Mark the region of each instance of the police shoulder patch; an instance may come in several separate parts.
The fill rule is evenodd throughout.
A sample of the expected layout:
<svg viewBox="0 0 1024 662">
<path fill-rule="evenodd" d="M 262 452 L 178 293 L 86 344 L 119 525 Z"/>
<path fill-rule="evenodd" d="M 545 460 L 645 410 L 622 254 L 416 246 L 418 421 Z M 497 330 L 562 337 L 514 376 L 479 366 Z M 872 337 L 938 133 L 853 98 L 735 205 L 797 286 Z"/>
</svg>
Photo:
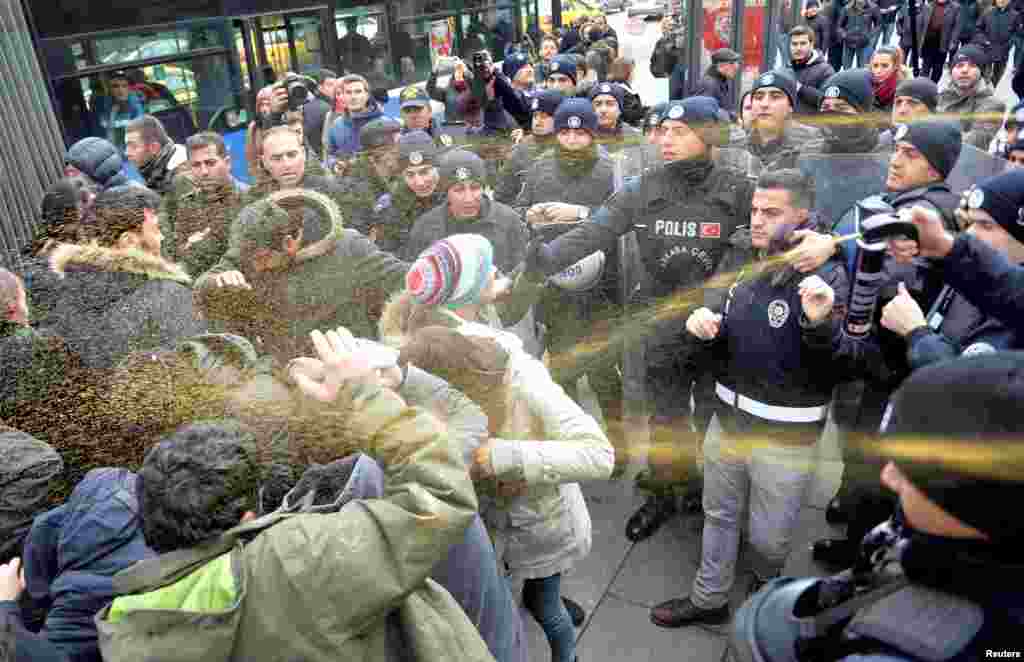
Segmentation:
<svg viewBox="0 0 1024 662">
<path fill-rule="evenodd" d="M 469 169 L 465 167 L 458 167 L 455 171 L 455 178 L 460 181 L 463 181 L 469 179 L 471 175 Z"/>
<path fill-rule="evenodd" d="M 991 344 L 984 342 L 978 342 L 972 344 L 963 350 L 962 355 L 963 357 L 967 357 L 982 354 L 995 353 L 996 349 Z"/>
<path fill-rule="evenodd" d="M 420 151 L 412 151 L 409 156 L 409 162 L 413 165 L 420 165 L 423 161 L 423 157 Z"/>
<path fill-rule="evenodd" d="M 772 328 L 779 328 L 783 326 L 788 319 L 790 312 L 790 308 L 788 303 L 781 299 L 776 299 L 770 303 L 767 310 L 769 323 Z"/>
<path fill-rule="evenodd" d="M 580 128 L 582 124 L 581 119 L 577 116 L 570 116 L 567 121 L 569 128 L 576 129 Z"/>
<path fill-rule="evenodd" d="M 760 77 L 759 82 L 760 85 L 768 86 L 773 84 L 775 79 L 774 74 L 770 73 L 765 73 Z"/>
<path fill-rule="evenodd" d="M 679 105 L 675 105 L 668 111 L 668 118 L 675 120 L 681 119 L 684 115 L 684 110 L 683 106 Z"/>
<path fill-rule="evenodd" d="M 611 93 L 611 88 L 609 84 L 606 83 L 601 85 L 600 91 L 603 93 Z"/>
</svg>

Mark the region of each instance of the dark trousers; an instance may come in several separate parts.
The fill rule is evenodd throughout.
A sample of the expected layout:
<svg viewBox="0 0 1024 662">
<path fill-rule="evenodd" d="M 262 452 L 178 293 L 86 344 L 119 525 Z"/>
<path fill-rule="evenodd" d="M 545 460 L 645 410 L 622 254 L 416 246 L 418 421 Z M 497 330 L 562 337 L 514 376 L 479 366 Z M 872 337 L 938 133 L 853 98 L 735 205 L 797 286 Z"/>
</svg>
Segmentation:
<svg viewBox="0 0 1024 662">
<path fill-rule="evenodd" d="M 991 83 L 993 88 L 997 87 L 1007 67 L 1007 60 L 993 62 L 991 65 Z"/>
<path fill-rule="evenodd" d="M 930 44 L 926 42 L 923 46 L 921 54 L 922 66 L 921 75 L 929 78 L 937 84 L 941 79 L 946 58 L 946 53 L 939 50 L 937 44 Z"/>
<path fill-rule="evenodd" d="M 833 44 L 829 51 L 828 55 L 829 63 L 837 73 L 842 69 L 844 53 L 844 46 L 840 41 L 839 43 Z"/>
</svg>

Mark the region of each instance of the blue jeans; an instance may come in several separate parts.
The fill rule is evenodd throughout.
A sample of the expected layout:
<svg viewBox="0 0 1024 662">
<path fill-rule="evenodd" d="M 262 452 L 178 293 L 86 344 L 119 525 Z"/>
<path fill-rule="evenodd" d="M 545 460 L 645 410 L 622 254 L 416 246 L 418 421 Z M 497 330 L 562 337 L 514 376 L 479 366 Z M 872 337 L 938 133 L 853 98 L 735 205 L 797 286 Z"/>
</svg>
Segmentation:
<svg viewBox="0 0 1024 662">
<path fill-rule="evenodd" d="M 892 36 L 896 24 L 896 20 L 888 21 L 883 20 L 882 25 L 881 46 L 889 45 L 890 40 Z"/>
<path fill-rule="evenodd" d="M 545 578 L 525 580 L 523 591 L 524 604 L 544 631 L 551 648 L 553 662 L 574 662 L 576 646 L 575 631 L 570 617 L 561 600 L 560 584 L 561 574 L 556 574 Z"/>
</svg>

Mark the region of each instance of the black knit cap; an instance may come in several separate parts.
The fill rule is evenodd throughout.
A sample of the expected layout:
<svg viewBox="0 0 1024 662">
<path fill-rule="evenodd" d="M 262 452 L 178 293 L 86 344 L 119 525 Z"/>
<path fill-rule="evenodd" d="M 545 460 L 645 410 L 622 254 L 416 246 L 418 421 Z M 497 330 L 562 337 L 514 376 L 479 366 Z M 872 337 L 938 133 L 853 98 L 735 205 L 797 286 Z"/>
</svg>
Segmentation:
<svg viewBox="0 0 1024 662">
<path fill-rule="evenodd" d="M 1020 545 L 1024 540 L 1024 519 L 1012 504 L 1020 503 L 1024 495 L 1024 428 L 1021 424 L 1021 412 L 1024 408 L 1024 352 L 998 352 L 980 343 L 965 348 L 963 358 L 933 364 L 914 371 L 891 399 L 893 408 L 884 431 L 887 441 L 894 442 L 899 454 L 901 439 L 916 443 L 901 450 L 917 450 L 893 461 L 918 489 L 952 515 L 989 536 L 996 545 Z M 958 448 L 958 444 L 971 445 L 967 448 Z"/>
<path fill-rule="evenodd" d="M 537 93 L 530 102 L 532 112 L 541 112 L 553 116 L 558 107 L 565 98 L 563 94 L 560 90 L 552 89 L 546 89 Z"/>
<path fill-rule="evenodd" d="M 902 81 L 897 86 L 895 92 L 894 97 L 909 97 L 925 104 L 931 112 L 935 112 L 938 104 L 938 88 L 936 84 L 928 78 L 924 77 L 918 77 Z"/>
<path fill-rule="evenodd" d="M 838 98 L 842 99 L 862 112 L 870 111 L 873 107 L 874 92 L 871 82 L 871 73 L 866 69 L 859 68 L 844 70 L 828 78 L 821 89 L 822 93 L 822 103 L 829 98 Z"/>
<path fill-rule="evenodd" d="M 775 88 L 784 92 L 790 100 L 790 105 L 795 108 L 796 104 L 797 88 L 797 83 L 790 73 L 783 70 L 777 69 L 765 73 L 756 78 L 750 92 L 752 94 L 758 90 L 764 88 Z"/>
<path fill-rule="evenodd" d="M 734 51 L 728 48 L 722 48 L 712 52 L 711 59 L 712 64 L 730 63 L 741 62 L 741 56 Z"/>
<path fill-rule="evenodd" d="M 361 128 L 359 133 L 360 143 L 363 149 L 370 149 L 385 146 L 395 145 L 395 135 L 401 132 L 401 124 L 395 119 L 388 117 L 380 117 L 369 122 Z"/>
<path fill-rule="evenodd" d="M 894 129 L 894 142 L 908 142 L 924 155 L 930 165 L 940 173 L 944 180 L 954 168 L 962 150 L 962 136 L 960 123 L 938 119 L 929 119 L 898 125 Z"/>
<path fill-rule="evenodd" d="M 1024 169 L 1012 168 L 1000 174 L 983 181 L 972 188 L 966 195 L 968 209 L 979 209 L 986 212 L 1018 242 L 1024 243 L 1024 181 Z"/>
<path fill-rule="evenodd" d="M 960 48 L 957 52 L 952 61 L 952 66 L 965 61 L 968 61 L 979 67 L 984 67 L 990 60 L 985 52 L 980 46 L 973 44 L 969 44 Z"/>
</svg>

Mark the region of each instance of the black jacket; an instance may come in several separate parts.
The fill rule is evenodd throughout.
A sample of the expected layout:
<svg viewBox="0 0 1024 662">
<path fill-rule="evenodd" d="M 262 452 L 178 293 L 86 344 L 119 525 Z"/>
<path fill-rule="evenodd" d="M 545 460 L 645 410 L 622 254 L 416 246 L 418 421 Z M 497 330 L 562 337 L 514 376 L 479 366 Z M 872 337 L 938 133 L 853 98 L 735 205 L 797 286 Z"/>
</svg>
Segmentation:
<svg viewBox="0 0 1024 662">
<path fill-rule="evenodd" d="M 831 44 L 832 34 L 834 27 L 832 24 L 831 14 L 828 8 L 822 8 L 816 16 L 809 18 L 805 16 L 801 18 L 801 24 L 806 25 L 814 31 L 815 35 L 815 47 L 825 53 Z"/>
<path fill-rule="evenodd" d="M 736 101 L 734 93 L 735 82 L 724 77 L 718 72 L 716 65 L 712 64 L 693 90 L 691 96 L 706 96 L 714 98 L 718 101 L 720 107 L 730 113 L 731 118 L 736 116 Z"/>
<path fill-rule="evenodd" d="M 955 239 L 952 252 L 937 262 L 945 282 L 961 294 L 984 314 L 1001 321 L 1019 337 L 1024 333 L 1024 267 L 1010 263 L 1005 257 L 970 235 L 962 234 Z"/>
<path fill-rule="evenodd" d="M 960 10 L 958 14 L 955 32 L 955 37 L 960 43 L 964 43 L 972 41 L 976 32 L 978 23 L 980 18 L 987 10 L 990 3 L 979 0 L 959 0 Z"/>
<path fill-rule="evenodd" d="M 872 39 L 877 37 L 881 21 L 881 16 L 877 6 L 870 0 L 864 0 L 865 4 L 861 9 L 854 6 L 860 0 L 850 0 L 841 13 L 837 30 L 839 38 L 845 46 L 852 48 L 864 48 Z"/>
<path fill-rule="evenodd" d="M 514 209 L 498 202 L 493 202 L 484 195 L 479 216 L 473 219 L 455 219 L 450 216 L 447 204 L 441 205 L 421 216 L 414 223 L 405 246 L 400 255 L 402 259 L 413 261 L 434 242 L 454 234 L 472 233 L 481 235 L 491 240 L 494 250 L 494 265 L 507 274 L 522 262 L 526 249 L 527 237 L 525 225 Z"/>
<path fill-rule="evenodd" d="M 1008 58 L 1012 39 L 1021 30 L 1021 18 L 1018 12 L 1008 5 L 1004 10 L 994 6 L 980 18 L 974 38 L 976 40 L 982 35 L 990 42 L 988 53 L 990 62 L 1005 62 Z"/>
<path fill-rule="evenodd" d="M 819 51 L 815 50 L 807 61 L 803 63 L 793 62 L 790 69 L 801 86 L 797 95 L 796 114 L 817 114 L 819 109 L 822 95 L 821 89 L 828 78 L 834 75 L 835 71 L 829 62 Z"/>
<path fill-rule="evenodd" d="M 945 53 L 958 41 L 957 29 L 960 23 L 959 19 L 961 11 L 961 5 L 953 0 L 947 0 L 938 44 L 940 52 Z M 934 0 L 921 6 L 917 12 L 918 22 L 917 29 L 918 53 L 925 42 L 934 7 Z M 906 52 L 910 50 L 911 40 L 909 13 L 901 16 L 899 27 L 901 48 Z"/>
</svg>

